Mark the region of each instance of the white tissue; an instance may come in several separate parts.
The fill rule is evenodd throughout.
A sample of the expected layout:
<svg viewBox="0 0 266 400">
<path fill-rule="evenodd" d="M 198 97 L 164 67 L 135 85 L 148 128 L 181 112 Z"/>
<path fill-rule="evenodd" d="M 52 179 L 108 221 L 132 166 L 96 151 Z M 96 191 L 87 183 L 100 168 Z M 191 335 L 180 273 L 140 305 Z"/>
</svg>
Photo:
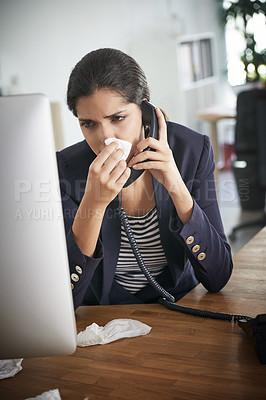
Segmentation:
<svg viewBox="0 0 266 400">
<path fill-rule="evenodd" d="M 104 344 L 112 342 L 122 338 L 134 337 L 149 334 L 151 327 L 139 321 L 130 319 L 114 319 L 106 324 L 105 326 L 98 326 L 95 322 L 82 331 L 77 335 L 77 345 L 81 347 L 100 344 Z"/>
<path fill-rule="evenodd" d="M 122 149 L 124 153 L 122 157 L 120 158 L 126 160 L 129 155 L 132 145 L 130 142 L 123 140 L 115 138 L 109 138 L 105 140 L 105 144 L 108 145 L 113 142 L 116 142 L 119 146 L 117 147 Z"/>
<path fill-rule="evenodd" d="M 22 368 L 21 364 L 23 360 L 24 359 L 10 359 L 8 360 L 0 360 L 0 379 L 4 379 L 7 378 L 12 377 L 19 372 Z"/>
<path fill-rule="evenodd" d="M 28 400 L 61 400 L 61 397 L 58 389 L 54 389 L 43 393 L 40 395 L 35 396 L 37 397 L 31 398 L 25 399 Z"/>
</svg>

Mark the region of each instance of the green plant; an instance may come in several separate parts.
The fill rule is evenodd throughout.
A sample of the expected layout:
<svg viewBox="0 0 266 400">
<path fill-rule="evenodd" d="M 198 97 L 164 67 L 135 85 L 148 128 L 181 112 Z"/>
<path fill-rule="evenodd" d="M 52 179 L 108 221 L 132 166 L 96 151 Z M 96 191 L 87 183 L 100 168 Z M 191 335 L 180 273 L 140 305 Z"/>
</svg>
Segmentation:
<svg viewBox="0 0 266 400">
<path fill-rule="evenodd" d="M 252 32 L 248 26 L 249 21 L 257 14 L 263 15 L 266 23 L 266 2 L 262 0 L 230 0 L 232 1 L 217 0 L 220 4 L 220 12 L 223 24 L 226 25 L 229 21 L 233 20 L 237 29 L 241 32 L 245 40 L 246 47 L 241 56 L 241 60 L 245 67 L 246 77 L 246 81 L 253 81 L 266 80 L 265 76 L 261 75 L 259 70 L 261 65 L 266 66 L 266 48 L 259 52 L 256 49 L 256 42 L 254 36 L 254 32 Z"/>
</svg>

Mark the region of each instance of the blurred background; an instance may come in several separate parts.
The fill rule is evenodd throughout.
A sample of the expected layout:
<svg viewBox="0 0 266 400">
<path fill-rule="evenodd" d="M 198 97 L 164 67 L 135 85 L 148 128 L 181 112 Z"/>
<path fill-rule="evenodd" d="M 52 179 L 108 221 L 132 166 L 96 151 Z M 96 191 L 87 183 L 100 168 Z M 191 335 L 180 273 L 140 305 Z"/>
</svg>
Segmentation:
<svg viewBox="0 0 266 400">
<path fill-rule="evenodd" d="M 266 64 L 266 52 L 265 1 L 239 0 L 230 1 L 216 0 L 57 0 L 0 0 L 0 94 L 43 93 L 50 99 L 53 118 L 56 150 L 61 149 L 83 139 L 78 123 L 66 107 L 66 91 L 68 78 L 75 64 L 86 54 L 92 50 L 103 47 L 114 47 L 131 55 L 145 71 L 151 91 L 151 101 L 165 111 L 169 119 L 211 136 L 216 164 L 217 193 L 226 232 L 229 237 L 233 252 L 237 252 L 265 223 L 265 199 L 266 175 L 264 159 L 266 155 L 265 139 L 266 129 L 263 115 L 266 114 L 265 98 Z M 254 225 L 232 232 L 233 228 L 240 223 L 255 220 Z M 239 95 L 248 92 L 244 99 Z M 246 123 L 248 112 L 252 114 Z"/>
</svg>

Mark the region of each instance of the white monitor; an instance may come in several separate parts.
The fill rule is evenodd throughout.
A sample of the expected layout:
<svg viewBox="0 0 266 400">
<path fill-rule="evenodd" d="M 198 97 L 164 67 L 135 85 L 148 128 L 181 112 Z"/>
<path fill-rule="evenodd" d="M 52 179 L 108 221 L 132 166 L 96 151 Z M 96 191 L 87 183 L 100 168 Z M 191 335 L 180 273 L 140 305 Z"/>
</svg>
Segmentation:
<svg viewBox="0 0 266 400">
<path fill-rule="evenodd" d="M 39 94 L 0 97 L 0 178 L 1 196 L 0 219 L 1 228 L 0 253 L 0 359 L 22 358 L 71 354 L 76 350 L 76 328 L 70 280 L 59 186 L 49 101 L 46 97 Z"/>
</svg>

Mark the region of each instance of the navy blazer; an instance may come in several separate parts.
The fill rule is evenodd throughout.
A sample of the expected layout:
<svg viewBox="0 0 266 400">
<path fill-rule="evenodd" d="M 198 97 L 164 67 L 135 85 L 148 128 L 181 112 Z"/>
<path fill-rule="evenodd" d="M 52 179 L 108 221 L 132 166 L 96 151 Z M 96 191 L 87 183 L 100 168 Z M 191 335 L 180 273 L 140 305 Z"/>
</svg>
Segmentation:
<svg viewBox="0 0 266 400">
<path fill-rule="evenodd" d="M 194 201 L 193 213 L 190 220 L 184 225 L 180 221 L 171 198 L 163 185 L 153 178 L 155 198 L 159 221 L 159 227 L 162 245 L 168 262 L 168 267 L 156 280 L 175 297 L 176 301 L 201 282 L 208 291 L 216 292 L 222 289 L 230 277 L 232 270 L 231 250 L 225 235 L 217 202 L 214 175 L 214 164 L 213 153 L 209 137 L 178 124 L 167 122 L 168 142 L 181 175 Z M 59 175 L 70 269 L 75 309 L 80 305 L 99 304 L 118 304 L 150 302 L 158 301 L 159 296 L 149 284 L 135 295 L 131 294 L 114 280 L 114 276 L 120 248 L 120 221 L 118 211 L 118 196 L 108 206 L 105 213 L 95 253 L 92 258 L 82 254 L 73 236 L 72 227 L 74 217 L 84 193 L 89 167 L 96 156 L 85 140 L 57 153 Z"/>
</svg>

